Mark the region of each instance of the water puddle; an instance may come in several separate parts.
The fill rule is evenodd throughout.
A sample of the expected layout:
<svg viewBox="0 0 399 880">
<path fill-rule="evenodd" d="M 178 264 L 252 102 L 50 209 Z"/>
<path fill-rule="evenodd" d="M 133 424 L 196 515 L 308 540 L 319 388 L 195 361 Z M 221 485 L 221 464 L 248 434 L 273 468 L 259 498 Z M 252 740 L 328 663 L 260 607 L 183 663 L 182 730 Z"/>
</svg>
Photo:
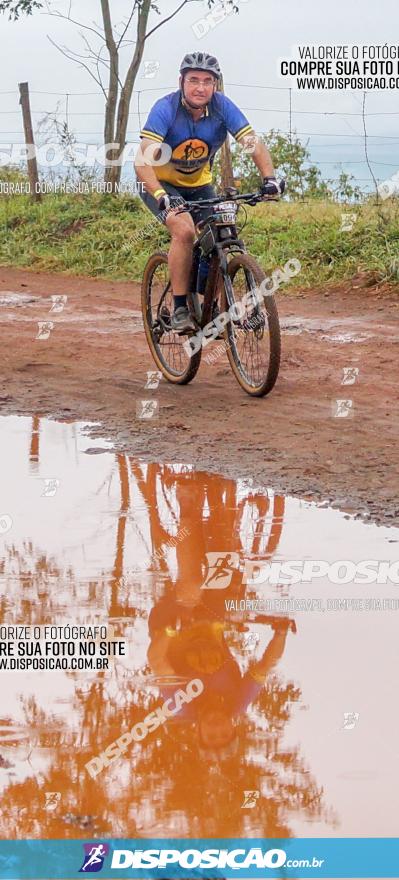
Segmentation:
<svg viewBox="0 0 399 880">
<path fill-rule="evenodd" d="M 180 465 L 141 463 L 88 436 L 84 425 L 16 417 L 0 418 L 1 485 L 0 508 L 0 629 L 19 626 L 96 627 L 111 625 L 106 639 L 126 643 L 129 653 L 115 657 L 106 670 L 0 670 L 3 697 L 0 721 L 0 838 L 181 837 L 397 836 L 398 715 L 396 693 L 398 653 L 399 586 L 386 578 L 398 558 L 399 530 L 365 525 L 333 510 L 259 489 L 249 481 L 227 479 Z M 377 582 L 354 582 L 353 568 L 366 560 L 384 561 Z M 105 749 L 133 728 L 136 735 L 113 760 L 100 758 Z M 292 572 L 303 562 L 313 565 L 313 580 L 293 583 Z M 175 715 L 156 716 L 164 705 Z"/>
<path fill-rule="evenodd" d="M 290 335 L 300 335 L 304 333 L 313 334 L 321 334 L 321 339 L 327 341 L 340 344 L 361 343 L 376 337 L 383 337 L 391 341 L 397 341 L 397 326 L 393 324 L 378 324 L 374 322 L 370 330 L 370 324 L 362 319 L 350 318 L 337 318 L 331 319 L 305 318 L 296 316 L 281 319 L 280 323 L 283 333 Z"/>
<path fill-rule="evenodd" d="M 108 335 L 113 324 L 118 326 L 118 332 L 135 333 L 144 332 L 141 310 L 126 308 L 114 302 L 112 307 L 102 307 L 100 302 L 95 313 L 90 309 L 84 307 L 73 313 L 69 310 L 55 304 L 51 296 L 40 297 L 29 294 L 23 294 L 13 291 L 2 291 L 0 295 L 0 306 L 5 307 L 0 319 L 5 323 L 15 322 L 30 323 L 41 320 L 50 320 L 63 325 L 72 325 L 72 330 L 75 325 L 84 324 L 86 333 L 104 334 Z M 25 306 L 33 306 L 33 309 L 21 309 Z"/>
<path fill-rule="evenodd" d="M 328 335 L 329 334 L 322 334 L 321 339 L 342 344 L 355 343 L 360 343 L 372 338 L 373 334 L 359 334 L 348 332 L 346 333 L 340 333 Z"/>
<path fill-rule="evenodd" d="M 0 296 L 0 306 L 8 306 L 15 307 L 27 305 L 37 301 L 39 298 L 29 294 L 22 294 L 11 291 L 2 291 L 2 293 Z"/>
</svg>

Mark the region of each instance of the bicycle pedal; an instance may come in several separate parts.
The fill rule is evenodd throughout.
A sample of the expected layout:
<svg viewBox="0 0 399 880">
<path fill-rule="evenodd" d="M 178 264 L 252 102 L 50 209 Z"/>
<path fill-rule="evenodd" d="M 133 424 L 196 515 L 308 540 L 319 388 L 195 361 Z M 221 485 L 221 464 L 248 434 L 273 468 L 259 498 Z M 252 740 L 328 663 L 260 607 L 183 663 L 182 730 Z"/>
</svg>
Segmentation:
<svg viewBox="0 0 399 880">
<path fill-rule="evenodd" d="M 185 336 L 189 337 L 193 335 L 195 335 L 195 331 L 185 329 L 179 330 L 172 328 L 174 333 L 180 337 L 181 336 Z"/>
</svg>

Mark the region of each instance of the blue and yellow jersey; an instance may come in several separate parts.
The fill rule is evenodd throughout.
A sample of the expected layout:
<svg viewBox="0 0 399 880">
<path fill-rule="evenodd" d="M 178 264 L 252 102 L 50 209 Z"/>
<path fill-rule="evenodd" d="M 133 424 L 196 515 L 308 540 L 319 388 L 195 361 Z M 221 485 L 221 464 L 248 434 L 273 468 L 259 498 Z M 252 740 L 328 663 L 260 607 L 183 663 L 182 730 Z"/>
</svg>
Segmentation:
<svg viewBox="0 0 399 880">
<path fill-rule="evenodd" d="M 247 119 L 238 107 L 222 93 L 216 92 L 206 108 L 204 116 L 195 122 L 190 113 L 182 103 L 180 90 L 162 98 L 156 102 L 150 112 L 140 136 L 160 143 L 165 143 L 173 150 L 170 160 L 167 164 L 154 167 L 155 173 L 160 181 L 183 187 L 198 187 L 212 182 L 212 166 L 216 152 L 220 149 L 229 133 L 238 141 L 253 131 Z"/>
</svg>

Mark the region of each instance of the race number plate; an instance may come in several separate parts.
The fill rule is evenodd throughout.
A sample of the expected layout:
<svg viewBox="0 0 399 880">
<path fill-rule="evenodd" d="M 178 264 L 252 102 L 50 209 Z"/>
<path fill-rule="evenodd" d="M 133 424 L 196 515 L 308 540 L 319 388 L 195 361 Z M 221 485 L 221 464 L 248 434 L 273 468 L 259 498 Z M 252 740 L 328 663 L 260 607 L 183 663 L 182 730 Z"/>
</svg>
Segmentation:
<svg viewBox="0 0 399 880">
<path fill-rule="evenodd" d="M 222 213 L 218 213 L 217 218 L 218 221 L 224 224 L 234 224 L 235 222 L 236 217 L 235 212 L 224 212 Z"/>
<path fill-rule="evenodd" d="M 214 208 L 216 222 L 224 224 L 235 224 L 237 209 L 237 205 L 233 202 L 223 202 L 225 203 L 220 203 Z"/>
</svg>

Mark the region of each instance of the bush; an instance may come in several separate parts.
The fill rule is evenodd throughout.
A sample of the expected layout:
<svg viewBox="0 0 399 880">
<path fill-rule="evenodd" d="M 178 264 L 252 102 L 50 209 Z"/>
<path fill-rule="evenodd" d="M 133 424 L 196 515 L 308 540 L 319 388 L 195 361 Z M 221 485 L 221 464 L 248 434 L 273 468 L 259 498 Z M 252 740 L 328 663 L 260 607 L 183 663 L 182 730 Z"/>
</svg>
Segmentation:
<svg viewBox="0 0 399 880">
<path fill-rule="evenodd" d="M 26 196 L 0 196 L 0 264 L 34 268 L 38 270 L 139 281 L 148 258 L 155 249 L 168 247 L 169 236 L 165 228 L 156 222 L 137 197 L 94 194 L 88 195 L 72 194 L 46 195 L 41 203 L 34 203 Z M 398 280 L 399 206 L 397 200 L 388 200 L 377 207 L 371 199 L 362 205 L 345 205 L 323 200 L 271 203 L 248 209 L 248 221 L 243 234 L 248 248 L 259 260 L 265 270 L 272 270 L 294 257 L 301 261 L 302 271 L 290 284 L 296 288 L 348 279 L 359 271 L 376 273 L 378 278 Z M 18 170 L 2 168 L 0 180 L 27 180 Z M 342 232 L 343 211 L 355 215 L 352 229 Z"/>
</svg>

